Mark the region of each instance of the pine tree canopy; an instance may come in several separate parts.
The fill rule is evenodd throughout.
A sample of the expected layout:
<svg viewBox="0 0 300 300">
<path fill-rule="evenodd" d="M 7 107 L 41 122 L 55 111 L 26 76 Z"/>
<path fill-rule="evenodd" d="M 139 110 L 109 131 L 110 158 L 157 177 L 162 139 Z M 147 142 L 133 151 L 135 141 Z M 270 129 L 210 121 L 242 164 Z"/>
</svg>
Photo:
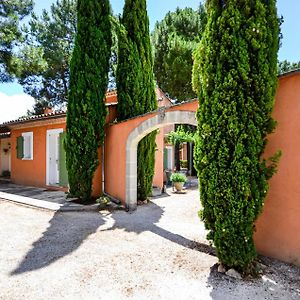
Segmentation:
<svg viewBox="0 0 300 300">
<path fill-rule="evenodd" d="M 0 2 L 0 83 L 10 81 L 13 79 L 12 75 L 15 71 L 12 60 L 14 47 L 22 41 L 22 36 L 20 28 L 19 23 L 23 18 L 27 16 L 33 8 L 33 0 L 6 0 Z"/>
<path fill-rule="evenodd" d="M 186 100 L 197 97 L 192 88 L 192 83 L 193 52 L 196 48 L 200 40 L 206 24 L 206 11 L 201 3 L 197 12 L 191 8 L 187 8 L 181 9 L 177 8 L 175 12 L 169 12 L 161 22 L 157 22 L 154 30 L 152 34 L 152 40 L 154 52 L 154 71 L 158 86 L 168 93 L 170 97 L 179 101 Z"/>
</svg>

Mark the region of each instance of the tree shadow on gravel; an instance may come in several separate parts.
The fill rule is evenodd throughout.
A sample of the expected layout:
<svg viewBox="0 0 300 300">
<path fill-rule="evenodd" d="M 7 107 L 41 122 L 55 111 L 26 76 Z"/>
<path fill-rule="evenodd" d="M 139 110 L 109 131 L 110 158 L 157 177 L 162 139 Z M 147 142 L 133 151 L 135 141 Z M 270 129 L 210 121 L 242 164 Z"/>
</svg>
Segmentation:
<svg viewBox="0 0 300 300">
<path fill-rule="evenodd" d="M 99 226 L 104 225 L 104 221 L 99 213 L 86 212 L 66 213 L 56 212 L 50 222 L 50 226 L 46 229 L 38 240 L 32 244 L 32 248 L 25 256 L 17 268 L 10 273 L 10 275 L 15 275 L 40 269 L 45 267 L 76 250 L 84 241 L 88 236 L 96 232 Z"/>
<path fill-rule="evenodd" d="M 93 212 L 73 212 L 68 213 L 56 212 L 50 222 L 50 226 L 45 230 L 40 238 L 32 244 L 32 248 L 25 256 L 17 268 L 10 273 L 10 275 L 16 275 L 32 271 L 46 267 L 56 261 L 73 252 L 86 240 L 88 236 L 96 232 L 99 227 L 106 224 L 101 214 Z M 132 213 L 127 213 L 124 211 L 112 211 L 111 216 L 114 221 L 114 225 L 106 231 L 113 231 L 116 229 L 122 229 L 128 232 L 133 232 L 137 234 L 147 231 L 152 232 L 172 242 L 193 250 L 202 252 L 211 255 L 215 255 L 215 250 L 209 245 L 195 241 L 160 227 L 157 224 L 164 213 L 163 208 L 151 202 L 147 205 L 138 207 L 138 210 Z"/>
<path fill-rule="evenodd" d="M 152 202 L 151 202 L 146 205 L 138 206 L 137 211 L 131 213 L 119 212 L 113 213 L 112 216 L 115 222 L 114 226 L 107 230 L 122 229 L 128 232 L 133 232 L 137 234 L 147 231 L 149 231 L 162 237 L 174 243 L 176 243 L 187 248 L 202 252 L 211 255 L 215 256 L 216 254 L 215 249 L 209 245 L 204 243 L 200 243 L 196 241 L 187 238 L 183 236 L 167 230 L 157 225 L 164 213 L 163 208 L 159 206 Z M 177 221 L 180 222 L 180 219 Z"/>
</svg>

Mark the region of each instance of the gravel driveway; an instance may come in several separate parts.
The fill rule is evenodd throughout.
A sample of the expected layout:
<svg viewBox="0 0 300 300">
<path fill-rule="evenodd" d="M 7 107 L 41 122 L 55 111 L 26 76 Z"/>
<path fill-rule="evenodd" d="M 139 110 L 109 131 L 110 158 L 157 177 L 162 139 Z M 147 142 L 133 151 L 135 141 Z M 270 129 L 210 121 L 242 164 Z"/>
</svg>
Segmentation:
<svg viewBox="0 0 300 300">
<path fill-rule="evenodd" d="M 240 299 L 300 299 L 300 269 L 274 260 L 262 258 L 266 266 L 265 274 L 261 279 L 245 282 L 230 278 L 216 271 L 217 260 L 212 249 L 205 239 L 206 231 L 196 215 L 199 209 L 198 192 L 193 190 L 184 195 L 173 195 L 155 200 L 147 205 L 139 206 L 137 211 L 131 214 L 121 211 L 57 213 L 28 208 L 0 200 L 0 218 L 1 222 L 0 239 L 0 299 L 140 299 Z"/>
</svg>

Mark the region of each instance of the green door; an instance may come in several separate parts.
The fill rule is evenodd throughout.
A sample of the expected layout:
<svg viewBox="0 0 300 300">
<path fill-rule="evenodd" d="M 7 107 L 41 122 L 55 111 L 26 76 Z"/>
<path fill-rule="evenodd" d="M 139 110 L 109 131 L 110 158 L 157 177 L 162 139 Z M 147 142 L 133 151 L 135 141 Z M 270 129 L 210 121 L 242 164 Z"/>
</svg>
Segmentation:
<svg viewBox="0 0 300 300">
<path fill-rule="evenodd" d="M 66 153 L 64 147 L 64 141 L 66 137 L 66 132 L 61 132 L 59 135 L 59 185 L 62 186 L 67 186 L 68 184 L 68 175 L 66 165 Z"/>
<path fill-rule="evenodd" d="M 168 169 L 168 152 L 167 148 L 164 148 L 164 170 Z"/>
<path fill-rule="evenodd" d="M 23 151 L 24 153 L 23 146 L 24 142 L 24 138 L 23 136 L 19 136 L 18 138 L 17 136 L 17 157 L 18 159 L 22 159 L 24 156 Z"/>
</svg>

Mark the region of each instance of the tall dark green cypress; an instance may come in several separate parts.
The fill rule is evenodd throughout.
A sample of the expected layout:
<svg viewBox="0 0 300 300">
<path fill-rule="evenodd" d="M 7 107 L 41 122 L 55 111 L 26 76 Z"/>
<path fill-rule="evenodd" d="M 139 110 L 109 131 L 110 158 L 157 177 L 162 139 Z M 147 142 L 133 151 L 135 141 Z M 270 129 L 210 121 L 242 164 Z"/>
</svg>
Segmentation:
<svg viewBox="0 0 300 300">
<path fill-rule="evenodd" d="M 153 61 L 149 30 L 149 21 L 147 11 L 146 0 L 126 0 L 122 17 L 120 21 L 122 28 L 119 35 L 118 42 L 119 49 L 118 52 L 118 64 L 116 77 L 118 96 L 118 119 L 122 120 L 149 112 L 157 108 L 153 71 Z M 155 152 L 155 142 L 156 132 L 150 134 L 140 141 L 138 148 L 138 168 L 137 172 L 138 178 L 138 199 L 142 200 L 147 198 L 151 192 L 154 172 Z"/>
<path fill-rule="evenodd" d="M 68 175 L 71 195 L 85 200 L 91 198 L 92 184 L 92 180 L 96 169 L 99 163 L 98 158 L 98 149 L 104 140 L 104 128 L 106 113 L 107 115 L 104 99 L 108 83 L 109 62 L 111 51 L 111 34 L 110 11 L 110 5 L 108 0 L 96 1 L 98 0 L 78 0 L 77 9 L 78 16 L 77 27 L 77 32 L 73 54 L 70 67 L 69 98 L 67 116 L 67 136 L 65 145 Z"/>
<path fill-rule="evenodd" d="M 268 189 L 268 181 L 276 170 L 279 152 L 267 161 L 262 158 L 267 141 L 266 136 L 274 130 L 276 123 L 271 116 L 277 83 L 277 55 L 279 44 L 279 23 L 277 17 L 276 0 L 239 1 L 233 0 L 207 0 L 208 24 L 201 42 L 195 54 L 193 83 L 199 95 L 199 108 L 197 116 L 199 122 L 197 148 L 195 159 L 199 177 L 201 200 L 203 208 L 200 214 L 209 232 L 208 239 L 212 240 L 216 248 L 219 260 L 228 267 L 233 267 L 244 273 L 252 273 L 256 252 L 253 240 L 254 223 L 261 211 Z"/>
</svg>

